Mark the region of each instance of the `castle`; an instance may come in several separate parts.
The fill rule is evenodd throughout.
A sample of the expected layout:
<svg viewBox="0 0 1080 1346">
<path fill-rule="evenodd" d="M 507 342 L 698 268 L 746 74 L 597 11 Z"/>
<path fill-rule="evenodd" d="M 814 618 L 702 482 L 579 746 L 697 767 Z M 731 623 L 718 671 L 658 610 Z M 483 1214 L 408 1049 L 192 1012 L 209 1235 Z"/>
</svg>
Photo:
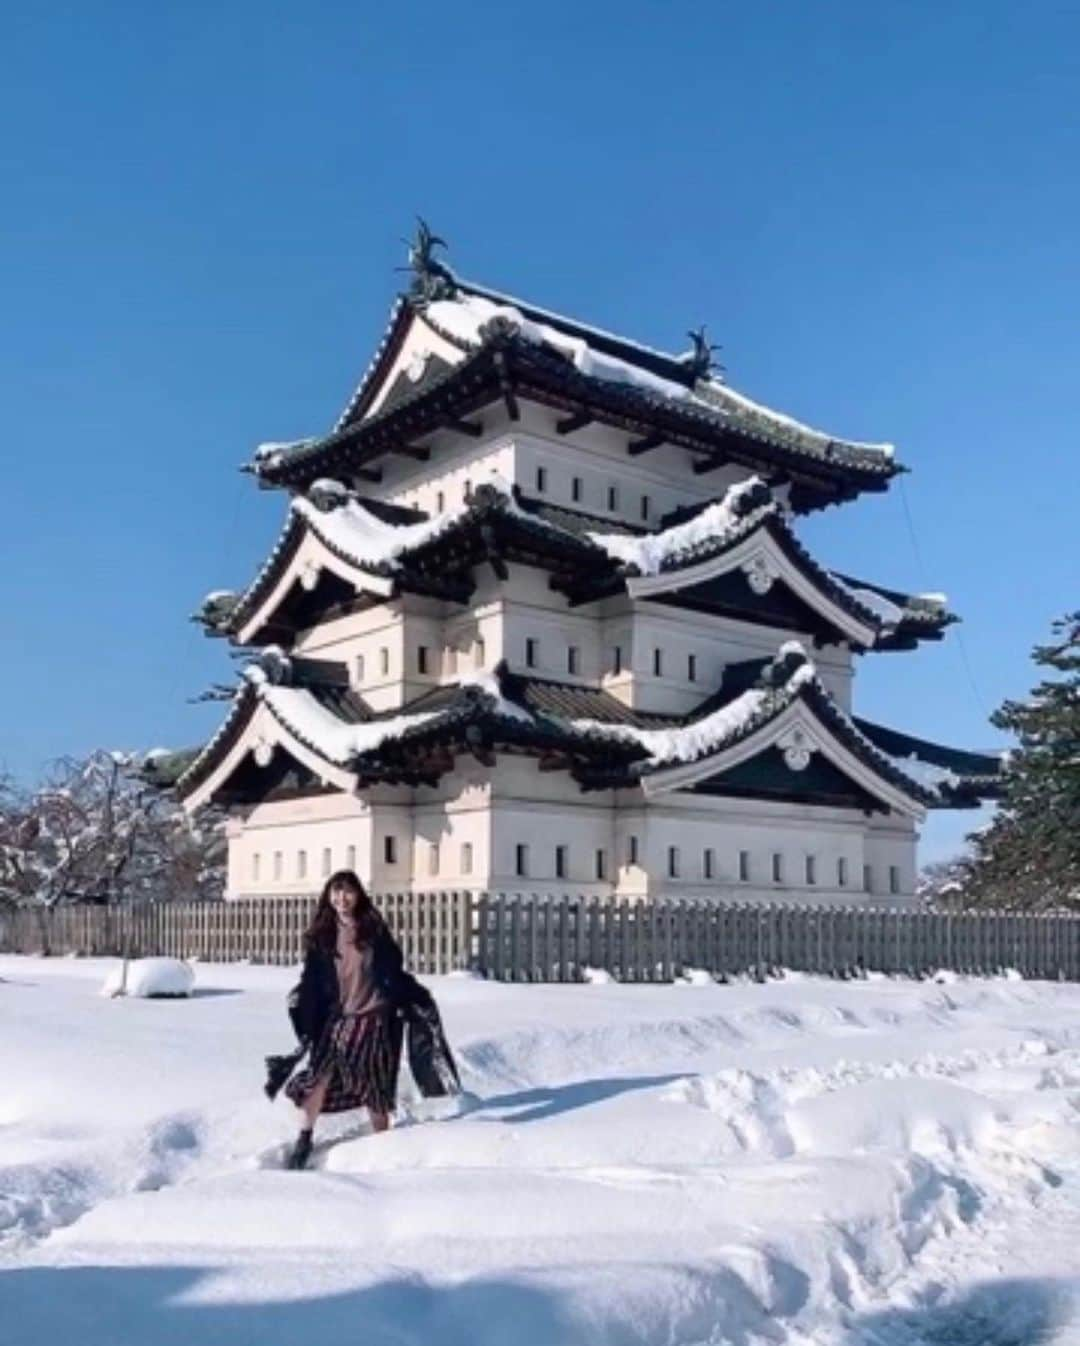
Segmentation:
<svg viewBox="0 0 1080 1346">
<path fill-rule="evenodd" d="M 915 887 L 917 828 L 927 809 L 970 806 L 997 793 L 998 759 L 947 748 L 859 718 L 852 707 L 856 657 L 914 649 L 955 621 L 940 596 L 904 594 L 825 569 L 796 538 L 799 516 L 885 489 L 900 470 L 890 448 L 835 439 L 747 399 L 718 377 L 703 329 L 685 355 L 668 355 L 461 279 L 435 255 L 440 243 L 423 225 L 411 250 L 412 286 L 396 303 L 376 354 L 332 432 L 307 441 L 261 446 L 250 468 L 260 485 L 288 493 L 285 530 L 244 592 L 210 594 L 200 615 L 207 629 L 252 654 L 224 724 L 181 773 L 175 787 L 191 811 L 213 801 L 229 810 L 228 897 L 314 892 L 333 869 L 352 867 L 378 892 L 449 888 L 644 897 L 658 894 L 833 902 L 910 901 Z"/>
</svg>

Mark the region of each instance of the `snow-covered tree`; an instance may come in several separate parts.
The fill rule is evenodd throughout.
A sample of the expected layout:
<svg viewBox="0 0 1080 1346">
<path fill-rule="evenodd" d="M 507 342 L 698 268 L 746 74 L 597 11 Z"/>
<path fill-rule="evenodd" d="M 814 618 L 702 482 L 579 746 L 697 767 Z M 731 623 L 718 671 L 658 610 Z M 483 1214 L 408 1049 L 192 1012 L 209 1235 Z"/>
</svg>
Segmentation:
<svg viewBox="0 0 1080 1346">
<path fill-rule="evenodd" d="M 219 818 L 206 817 L 193 824 L 172 797 L 139 777 L 137 760 L 123 753 L 96 751 L 84 760 L 66 759 L 58 763 L 43 786 L 22 792 L 8 782 L 0 786 L 0 900 L 50 909 L 63 900 L 110 902 L 220 896 L 223 883 L 224 845 Z"/>
<path fill-rule="evenodd" d="M 992 823 L 970 837 L 974 852 L 963 895 L 969 904 L 1047 909 L 1080 908 L 1080 612 L 1073 612 L 1053 624 L 1051 643 L 1034 647 L 1035 664 L 1050 671 L 1024 701 L 1006 701 L 991 719 L 996 726 L 1016 734 L 1020 743 L 1007 763 L 1005 796 Z"/>
<path fill-rule="evenodd" d="M 932 862 L 923 867 L 917 879 L 916 894 L 922 904 L 933 909 L 940 910 L 962 903 L 964 890 L 969 878 L 971 863 L 970 856 L 961 855 Z"/>
</svg>

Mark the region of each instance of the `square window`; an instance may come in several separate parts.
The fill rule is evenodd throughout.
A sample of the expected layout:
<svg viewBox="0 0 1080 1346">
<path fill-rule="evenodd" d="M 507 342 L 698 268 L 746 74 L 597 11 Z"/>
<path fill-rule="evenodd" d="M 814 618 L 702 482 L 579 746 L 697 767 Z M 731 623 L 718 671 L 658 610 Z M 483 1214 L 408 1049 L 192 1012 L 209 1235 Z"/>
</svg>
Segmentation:
<svg viewBox="0 0 1080 1346">
<path fill-rule="evenodd" d="M 465 875 L 471 875 L 473 871 L 473 847 L 471 843 L 466 842 L 461 845 L 461 872 Z"/>
<path fill-rule="evenodd" d="M 714 851 L 710 848 L 705 848 L 703 858 L 703 874 L 705 879 L 712 879 L 714 876 Z"/>
<path fill-rule="evenodd" d="M 595 871 L 597 880 L 604 880 L 606 877 L 606 851 L 602 848 L 596 850 L 595 857 Z"/>
<path fill-rule="evenodd" d="M 673 878 L 679 877 L 679 848 L 671 845 L 668 849 L 668 877 Z"/>
<path fill-rule="evenodd" d="M 518 843 L 515 848 L 515 871 L 517 876 L 524 877 L 528 875 L 528 846 L 522 843 Z"/>
<path fill-rule="evenodd" d="M 740 850 L 739 855 L 739 878 L 741 882 L 748 882 L 750 879 L 750 853 L 745 850 Z"/>
<path fill-rule="evenodd" d="M 534 668 L 538 665 L 538 642 L 536 638 L 528 637 L 525 643 L 525 662 L 527 667 Z"/>
<path fill-rule="evenodd" d="M 777 851 L 772 854 L 772 878 L 775 883 L 783 883 L 783 855 Z"/>
<path fill-rule="evenodd" d="M 572 675 L 577 675 L 579 671 L 579 652 L 578 647 L 569 645 L 567 653 L 567 672 Z"/>
<path fill-rule="evenodd" d="M 816 871 L 816 857 L 808 854 L 805 858 L 805 876 L 806 884 L 810 886 L 816 885 L 817 880 Z"/>
<path fill-rule="evenodd" d="M 580 502 L 582 495 L 582 479 L 577 476 L 572 477 L 571 490 L 572 500 L 575 502 Z"/>
<path fill-rule="evenodd" d="M 563 878 L 567 877 L 567 856 L 568 848 L 564 843 L 555 847 L 555 874 L 557 878 Z"/>
<path fill-rule="evenodd" d="M 384 837 L 384 860 L 387 865 L 395 865 L 397 862 L 397 854 L 396 837 L 392 835 L 388 835 Z"/>
<path fill-rule="evenodd" d="M 537 467 L 536 472 L 536 488 L 539 493 L 545 493 L 547 488 L 547 471 L 545 467 Z"/>
<path fill-rule="evenodd" d="M 687 665 L 687 677 L 689 682 L 695 682 L 697 677 L 697 663 L 695 654 L 689 654 Z"/>
</svg>

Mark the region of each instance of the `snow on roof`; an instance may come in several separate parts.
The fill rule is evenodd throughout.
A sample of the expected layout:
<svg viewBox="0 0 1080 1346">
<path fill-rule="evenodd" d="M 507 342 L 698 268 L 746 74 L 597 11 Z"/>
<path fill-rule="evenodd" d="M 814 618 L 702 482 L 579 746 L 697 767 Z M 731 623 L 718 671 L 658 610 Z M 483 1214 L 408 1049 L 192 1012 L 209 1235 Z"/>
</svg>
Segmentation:
<svg viewBox="0 0 1080 1346">
<path fill-rule="evenodd" d="M 426 520 L 412 524 L 392 524 L 377 517 L 352 498 L 332 509 L 323 512 L 307 498 L 297 497 L 291 502 L 290 511 L 304 520 L 315 534 L 333 550 L 349 558 L 361 569 L 376 570 L 396 567 L 402 554 L 435 539 L 457 522 L 469 511 L 468 502 L 462 502 Z"/>
<path fill-rule="evenodd" d="M 722 541 L 737 531 L 751 531 L 770 512 L 779 512 L 779 505 L 772 499 L 748 514 L 742 511 L 747 496 L 762 489 L 764 482 L 755 475 L 729 488 L 723 497 L 689 520 L 654 534 L 639 536 L 593 532 L 586 535 L 614 560 L 636 568 L 641 576 L 649 576 L 659 574 L 669 562 L 676 561 L 699 545 Z"/>
<path fill-rule="evenodd" d="M 508 296 L 505 302 L 461 289 L 453 299 L 436 300 L 426 306 L 424 313 L 436 327 L 469 346 L 482 345 L 481 326 L 497 318 L 512 323 L 524 339 L 554 349 L 570 360 L 582 373 L 608 382 L 627 383 L 675 401 L 696 403 L 714 412 L 725 413 L 752 429 L 796 440 L 824 455 L 836 446 L 892 460 L 895 452 L 893 444 L 840 440 L 799 420 L 760 404 L 715 378 L 699 378 L 691 385 L 665 378 L 632 362 L 595 349 L 584 337 L 570 334 L 552 325 L 527 318 Z M 630 342 L 607 332 L 582 325 L 583 329 L 613 342 L 679 364 L 679 357 Z M 531 304 L 527 306 L 534 313 L 544 312 Z M 553 313 L 548 315 L 557 323 L 561 316 Z"/>
<path fill-rule="evenodd" d="M 493 701 L 496 712 L 503 717 L 531 724 L 536 722 L 534 715 L 525 707 L 509 699 L 504 695 L 498 679 L 493 673 L 484 671 L 463 674 L 459 679 L 457 684 L 462 688 L 476 688 Z"/>
<path fill-rule="evenodd" d="M 906 757 L 888 756 L 891 763 L 901 772 L 922 788 L 939 798 L 943 797 L 944 787 L 955 788 L 961 784 L 961 777 L 949 769 L 921 760 L 913 753 Z"/>
<path fill-rule="evenodd" d="M 883 625 L 890 628 L 898 626 L 904 619 L 905 613 L 903 609 L 875 589 L 851 585 L 842 580 L 835 572 L 830 572 L 832 580 L 851 597 L 874 614 Z"/>
<path fill-rule="evenodd" d="M 816 670 L 798 642 L 789 642 L 784 652 L 799 652 L 805 659 L 779 688 L 751 688 L 699 720 L 686 725 L 663 729 L 644 729 L 622 724 L 612 724 L 594 720 L 574 720 L 572 725 L 581 731 L 637 743 L 649 754 L 648 767 L 658 767 L 674 763 L 688 763 L 717 752 L 742 734 L 762 714 L 795 697 L 800 689 L 817 680 Z"/>
<path fill-rule="evenodd" d="M 291 452 L 307 447 L 316 441 L 313 437 L 289 441 L 267 441 L 259 444 L 254 451 L 253 460 L 259 467 L 274 467 Z"/>
</svg>

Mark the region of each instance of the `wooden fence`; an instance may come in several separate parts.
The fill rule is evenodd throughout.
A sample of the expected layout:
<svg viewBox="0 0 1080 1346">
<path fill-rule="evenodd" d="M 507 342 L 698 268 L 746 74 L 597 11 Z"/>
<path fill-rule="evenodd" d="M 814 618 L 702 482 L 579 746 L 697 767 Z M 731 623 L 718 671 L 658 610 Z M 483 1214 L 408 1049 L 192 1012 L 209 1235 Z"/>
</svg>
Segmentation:
<svg viewBox="0 0 1080 1346">
<path fill-rule="evenodd" d="M 301 958 L 302 936 L 315 908 L 314 896 L 192 903 L 167 903 L 104 907 L 86 905 L 58 907 L 48 912 L 24 908 L 0 917 L 0 951 L 90 955 L 142 957 L 160 955 L 214 961 L 250 960 L 261 963 L 294 964 Z M 391 893 L 375 895 L 376 902 L 402 946 L 408 966 L 419 973 L 437 974 L 470 965 L 473 907 L 470 894 L 448 891 L 416 894 Z"/>
<path fill-rule="evenodd" d="M 1016 913 L 941 913 L 878 907 L 821 907 L 664 899 L 637 901 L 435 891 L 374 895 L 415 972 L 433 974 L 469 967 L 503 981 L 580 981 L 588 968 L 604 969 L 623 982 L 665 982 L 691 967 L 720 976 L 757 975 L 782 967 L 840 977 L 875 971 L 919 977 L 939 968 L 988 975 L 1011 967 L 1030 978 L 1080 980 L 1080 915 Z M 160 954 L 214 961 L 296 962 L 314 898 L 289 898 L 115 907 L 66 906 L 46 914 L 28 909 L 0 916 L 0 951 L 64 953 L 145 956 Z"/>
</svg>

